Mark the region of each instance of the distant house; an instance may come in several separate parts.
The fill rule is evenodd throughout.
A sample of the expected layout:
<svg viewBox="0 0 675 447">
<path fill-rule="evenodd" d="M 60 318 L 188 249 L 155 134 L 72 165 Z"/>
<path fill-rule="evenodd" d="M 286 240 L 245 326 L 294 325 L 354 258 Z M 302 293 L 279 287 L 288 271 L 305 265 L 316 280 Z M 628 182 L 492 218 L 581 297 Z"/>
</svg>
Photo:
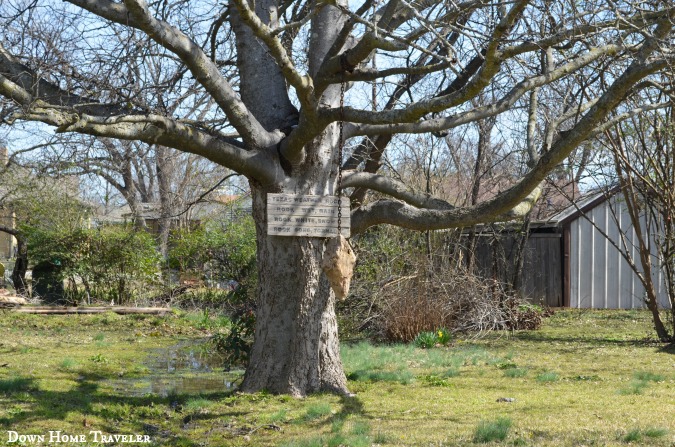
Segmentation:
<svg viewBox="0 0 675 447">
<path fill-rule="evenodd" d="M 252 205 L 250 194 L 245 195 L 219 195 L 192 205 L 186 210 L 182 210 L 176 215 L 171 216 L 171 226 L 175 228 L 188 225 L 193 226 L 198 225 L 202 222 L 210 219 L 221 220 L 231 220 L 246 214 L 250 214 Z M 118 206 L 111 205 L 109 206 L 97 205 L 94 219 L 100 224 L 126 224 L 134 221 L 134 216 L 129 206 L 125 204 Z M 144 219 L 148 229 L 153 234 L 159 234 L 159 222 L 161 218 L 161 205 L 158 201 L 148 203 L 139 203 L 140 217 Z"/>
<path fill-rule="evenodd" d="M 630 253 L 637 266 L 641 268 L 634 228 L 627 213 L 622 194 L 617 192 L 611 194 L 602 193 L 592 194 L 546 219 L 532 222 L 525 251 L 522 286 L 520 292 L 534 302 L 554 307 L 628 309 L 645 307 L 644 297 L 645 291 L 639 279 L 617 247 Z M 512 274 L 513 265 L 508 263 L 502 272 L 494 272 L 494 252 L 501 251 L 509 261 L 513 252 L 516 239 L 514 226 L 506 225 L 497 238 L 489 239 L 490 233 L 483 232 L 483 240 L 490 241 L 478 245 L 476 257 L 480 273 L 484 276 L 491 276 L 503 280 L 505 276 Z M 664 308 L 671 308 L 662 274 L 661 263 L 652 244 L 653 275 L 658 288 L 659 305 Z M 653 241 L 654 235 L 645 234 Z"/>
</svg>

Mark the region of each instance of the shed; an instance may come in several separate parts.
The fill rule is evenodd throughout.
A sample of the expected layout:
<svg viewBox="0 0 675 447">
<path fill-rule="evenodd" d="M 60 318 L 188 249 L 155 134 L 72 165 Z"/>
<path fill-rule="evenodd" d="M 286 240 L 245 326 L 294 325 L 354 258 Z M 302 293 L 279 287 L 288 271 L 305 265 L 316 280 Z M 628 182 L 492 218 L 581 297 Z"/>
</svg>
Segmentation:
<svg viewBox="0 0 675 447">
<path fill-rule="evenodd" d="M 593 195 L 550 218 L 551 223 L 555 223 L 562 235 L 562 261 L 563 269 L 562 278 L 563 304 L 568 307 L 577 308 L 593 308 L 628 309 L 645 307 L 645 291 L 638 277 L 622 254 L 627 252 L 641 270 L 635 230 L 628 213 L 623 195 L 615 190 L 609 193 L 600 193 Z M 670 303 L 655 242 L 655 237 L 659 227 L 653 222 L 648 223 L 644 216 L 641 224 L 645 238 L 650 241 L 652 261 L 652 273 L 657 289 L 659 307 L 670 308 Z"/>
<path fill-rule="evenodd" d="M 639 279 L 620 251 L 627 251 L 641 269 L 636 236 L 621 193 L 615 190 L 590 195 L 546 219 L 531 223 L 524 255 L 524 262 L 520 293 L 532 302 L 554 307 L 609 309 L 628 309 L 645 307 L 645 291 Z M 498 239 L 489 231 L 478 232 L 480 236 L 476 249 L 476 262 L 480 276 L 504 281 L 512 276 L 515 247 L 518 236 L 514 226 L 506 224 L 499 232 Z M 670 308 L 670 302 L 655 244 L 656 225 L 651 224 L 652 234 L 646 229 L 644 217 L 642 226 L 651 243 L 652 253 L 652 273 L 657 286 L 659 307 Z M 507 261 L 496 267 L 495 259 L 499 255 Z"/>
</svg>

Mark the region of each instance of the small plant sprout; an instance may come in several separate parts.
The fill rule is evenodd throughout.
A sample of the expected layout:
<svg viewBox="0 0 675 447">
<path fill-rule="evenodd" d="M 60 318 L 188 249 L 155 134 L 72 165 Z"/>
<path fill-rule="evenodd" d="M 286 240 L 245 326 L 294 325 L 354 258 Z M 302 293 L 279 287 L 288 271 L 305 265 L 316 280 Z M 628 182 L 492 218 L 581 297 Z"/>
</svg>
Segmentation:
<svg viewBox="0 0 675 447">
<path fill-rule="evenodd" d="M 451 332 L 444 328 L 441 328 L 437 330 L 437 334 L 438 344 L 444 345 L 448 345 L 450 343 L 451 339 Z"/>
</svg>

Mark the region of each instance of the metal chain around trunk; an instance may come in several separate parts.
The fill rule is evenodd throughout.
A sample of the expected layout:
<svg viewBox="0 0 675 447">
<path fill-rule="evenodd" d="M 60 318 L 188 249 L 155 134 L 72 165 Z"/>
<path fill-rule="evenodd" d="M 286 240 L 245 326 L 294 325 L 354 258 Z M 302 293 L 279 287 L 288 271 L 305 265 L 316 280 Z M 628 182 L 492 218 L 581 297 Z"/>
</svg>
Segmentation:
<svg viewBox="0 0 675 447">
<path fill-rule="evenodd" d="M 345 87 L 344 74 L 341 82 L 340 99 L 340 110 L 339 133 L 337 167 L 338 168 L 337 179 L 338 214 L 337 229 L 338 237 L 341 233 L 342 209 L 341 203 L 342 203 L 342 163 L 344 144 L 344 103 Z"/>
</svg>

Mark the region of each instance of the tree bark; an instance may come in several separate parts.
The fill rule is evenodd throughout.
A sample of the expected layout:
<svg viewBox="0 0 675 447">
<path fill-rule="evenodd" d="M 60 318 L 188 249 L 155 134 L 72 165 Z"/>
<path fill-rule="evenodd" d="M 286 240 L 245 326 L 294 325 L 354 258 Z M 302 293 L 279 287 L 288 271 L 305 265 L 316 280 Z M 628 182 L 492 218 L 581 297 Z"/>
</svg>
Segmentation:
<svg viewBox="0 0 675 447">
<path fill-rule="evenodd" d="M 27 286 L 25 277 L 28 265 L 28 251 L 26 242 L 20 234 L 15 235 L 17 242 L 17 254 L 14 268 L 12 274 L 12 282 L 17 294 L 23 295 L 27 295 Z"/>
<path fill-rule="evenodd" d="M 253 187 L 254 208 L 253 215 L 256 223 L 259 284 L 255 334 L 255 339 L 242 387 L 246 393 L 264 390 L 301 397 L 316 392 L 325 391 L 348 394 L 347 383 L 340 358 L 337 322 L 334 308 L 335 298 L 327 279 L 320 267 L 325 240 L 320 238 L 270 236 L 266 235 L 266 192 Z"/>
<path fill-rule="evenodd" d="M 158 145 L 156 148 L 156 171 L 160 204 L 160 212 L 158 224 L 158 236 L 160 252 L 164 260 L 168 259 L 169 245 L 169 240 L 171 228 L 171 216 L 173 209 L 171 183 L 171 179 L 174 173 L 171 164 L 170 155 L 170 149 Z"/>
</svg>

